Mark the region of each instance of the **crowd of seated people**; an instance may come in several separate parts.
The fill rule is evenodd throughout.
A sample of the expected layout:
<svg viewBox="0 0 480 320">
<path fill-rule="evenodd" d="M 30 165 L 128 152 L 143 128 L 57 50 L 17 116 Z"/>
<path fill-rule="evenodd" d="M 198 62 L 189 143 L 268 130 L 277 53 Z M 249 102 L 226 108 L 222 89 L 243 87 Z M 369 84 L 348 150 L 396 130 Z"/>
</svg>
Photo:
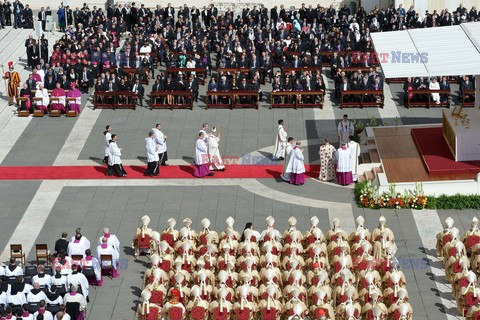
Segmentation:
<svg viewBox="0 0 480 320">
<path fill-rule="evenodd" d="M 463 236 L 460 235 L 459 229 L 454 226 L 454 221 L 450 216 L 445 220 L 444 229 L 437 234 L 436 252 L 438 257 L 444 262 L 446 280 L 451 284 L 452 294 L 457 303 L 457 309 L 462 318 L 469 320 L 477 319 L 480 315 L 479 295 L 480 291 L 478 287 L 478 276 L 480 269 L 480 257 L 479 253 L 480 243 L 480 232 L 477 225 L 479 221 L 477 217 L 473 217 L 470 228 L 467 229 Z"/>
<path fill-rule="evenodd" d="M 427 77 L 416 77 L 414 78 L 408 77 L 403 84 L 404 98 L 405 104 L 409 101 L 416 102 L 425 102 L 429 100 L 436 104 L 445 103 L 449 101 L 450 94 L 446 93 L 433 93 L 415 94 L 416 90 L 451 90 L 449 77 L 444 76 L 442 77 L 431 77 L 430 79 Z M 472 76 L 464 76 L 462 77 L 458 77 L 457 83 L 459 83 L 460 99 L 464 99 L 465 102 L 474 102 L 474 94 L 468 93 L 464 93 L 465 90 L 475 90 L 475 82 L 470 80 L 474 77 Z"/>
<path fill-rule="evenodd" d="M 276 72 L 272 85 L 272 92 L 282 92 L 305 91 L 317 91 L 325 92 L 325 85 L 322 77 L 321 72 L 306 71 L 302 70 L 301 72 L 292 70 L 290 73 L 283 73 L 279 71 Z M 273 99 L 273 103 L 291 103 L 295 99 L 299 100 L 299 102 L 312 102 L 319 103 L 323 101 L 323 95 L 309 95 L 304 98 L 300 96 L 286 96 L 288 97 L 277 96 Z"/>
<path fill-rule="evenodd" d="M 151 267 L 145 271 L 142 298 L 137 310 L 138 318 L 151 320 L 164 319 L 176 320 L 185 319 L 201 320 L 206 319 L 295 319 L 345 320 L 350 319 L 413 319 L 412 308 L 409 303 L 405 275 L 399 270 L 395 255 L 397 249 L 393 232 L 386 225 L 386 219 L 382 216 L 377 227 L 371 231 L 365 226 L 363 217 L 357 217 L 357 228 L 351 233 L 347 233 L 341 228 L 339 219 L 333 219 L 333 228 L 324 233 L 319 227 L 319 219 L 315 216 L 311 218 L 311 228 L 305 232 L 298 231 L 296 217 L 288 218 L 288 229 L 281 233 L 276 227 L 273 216 L 266 217 L 267 227 L 261 234 L 249 222 L 241 234 L 234 229 L 234 219 L 230 216 L 226 221 L 226 229 L 220 233 L 210 229 L 210 222 L 207 218 L 201 221 L 203 229 L 195 231 L 189 218 L 183 219 L 183 227 L 177 230 L 175 218 L 168 219 L 165 231 L 157 232 L 148 227 L 150 220 L 148 216 L 143 216 L 134 236 L 135 256 L 145 251 L 150 257 Z"/>
<path fill-rule="evenodd" d="M 345 6 L 337 10 L 331 7 L 303 5 L 299 8 L 287 8 L 283 6 L 268 8 L 263 5 L 246 8 L 238 15 L 229 10 L 220 13 L 214 5 L 202 8 L 183 6 L 175 9 L 170 3 L 165 7 L 148 8 L 132 4 L 114 4 L 105 11 L 94 7 L 92 11 L 85 5 L 80 12 L 83 18 L 69 19 L 74 25 L 66 27 L 64 36 L 55 43 L 51 57 L 45 56 L 46 39 L 41 39 L 40 44 L 31 39 L 26 43 L 30 66 L 40 65 L 47 80 L 45 86 L 49 90 L 53 90 L 57 81 L 65 76 L 68 81 L 75 80 L 80 90 L 84 92 L 95 85 L 97 78 L 111 78 L 114 73 L 119 80 L 116 91 L 123 87 L 119 84 L 123 77 L 127 89 L 132 89 L 136 78 L 143 82 L 150 78 L 158 80 L 155 73 L 159 65 L 178 68 L 200 68 L 210 75 L 212 70 L 220 68 L 248 69 L 247 83 L 252 87 L 261 86 L 269 79 L 273 83 L 274 72 L 273 67 L 314 67 L 327 64 L 332 68 L 332 78 L 343 68 L 355 67 L 362 68 L 374 67 L 378 62 L 372 52 L 371 32 L 454 25 L 469 21 L 477 21 L 479 17 L 475 7 L 468 10 L 461 5 L 452 14 L 446 9 L 441 12 L 426 12 L 424 19 L 412 6 L 407 10 L 401 7 L 377 8 L 367 13 L 361 6 L 355 13 Z M 157 88 L 174 86 L 172 90 L 184 90 L 176 74 L 171 78 L 167 75 L 156 84 Z M 195 72 L 185 72 L 183 80 L 188 82 L 193 74 L 193 82 L 200 82 Z M 235 70 L 226 74 L 229 85 L 242 83 L 240 78 L 230 79 Z M 119 40 L 128 30 L 128 34 L 122 47 Z M 191 90 L 196 100 L 198 96 L 196 85 Z M 217 85 L 223 75 L 218 75 Z M 178 98 L 170 97 L 172 103 Z"/>
<path fill-rule="evenodd" d="M 337 71 L 334 79 L 335 83 L 335 97 L 340 100 L 343 91 L 349 91 L 353 90 L 358 91 L 372 90 L 379 91 L 383 91 L 383 78 L 377 73 L 375 68 L 369 68 L 369 72 L 362 72 L 362 70 L 345 72 L 340 67 Z M 358 102 L 361 98 L 364 101 L 377 101 L 377 99 L 381 99 L 381 95 L 370 94 L 366 95 L 357 94 L 343 95 L 343 102 Z"/>
<path fill-rule="evenodd" d="M 111 235 L 108 228 L 104 228 L 104 234 L 100 237 L 96 248 L 97 256 L 93 256 L 90 247 L 90 241 L 80 233 L 82 229 L 78 228 L 74 237 L 67 239 L 67 233 L 63 233 L 61 238 L 55 242 L 55 251 L 51 257 L 46 257 L 46 264 L 41 264 L 30 266 L 24 266 L 13 257 L 9 260 L 9 264 L 0 266 L 0 319 L 58 319 L 84 319 L 86 307 L 89 300 L 89 285 L 101 286 L 103 281 L 102 271 L 113 266 L 112 277 L 118 277 L 119 248 L 120 244 L 116 235 Z M 114 257 L 111 261 L 101 260 L 104 254 Z M 39 314 L 44 317 L 36 318 Z M 51 262 L 51 266 L 47 265 Z"/>
</svg>

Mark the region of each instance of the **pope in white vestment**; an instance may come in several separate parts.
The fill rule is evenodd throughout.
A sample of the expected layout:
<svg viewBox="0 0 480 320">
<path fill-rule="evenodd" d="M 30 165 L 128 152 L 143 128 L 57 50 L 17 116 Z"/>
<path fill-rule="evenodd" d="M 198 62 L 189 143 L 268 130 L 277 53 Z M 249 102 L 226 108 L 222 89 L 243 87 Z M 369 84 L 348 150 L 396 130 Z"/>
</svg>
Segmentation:
<svg viewBox="0 0 480 320">
<path fill-rule="evenodd" d="M 286 173 L 290 173 L 290 183 L 297 185 L 303 185 L 305 182 L 305 171 L 304 158 L 302 149 L 300 149 L 301 143 L 302 142 L 298 141 L 291 152 L 289 162 L 287 166 Z"/>
<path fill-rule="evenodd" d="M 338 124 L 337 131 L 339 136 L 340 144 L 346 144 L 350 141 L 349 137 L 354 134 L 354 127 L 352 123 L 348 120 L 348 116 L 344 114 L 343 120 Z"/>
<path fill-rule="evenodd" d="M 352 140 L 347 144 L 347 148 L 350 149 L 351 155 L 351 167 L 353 179 L 355 181 L 359 180 L 358 179 L 358 160 L 360 156 L 360 146 L 356 141 Z"/>
<path fill-rule="evenodd" d="M 429 85 L 429 90 L 440 90 L 440 85 L 436 78 L 432 78 L 432 80 Z M 431 93 L 432 99 L 436 104 L 440 104 L 440 94 L 438 93 Z"/>
<path fill-rule="evenodd" d="M 284 165 L 283 171 L 281 177 L 284 181 L 290 182 L 290 173 L 287 173 L 286 170 L 288 166 L 288 164 L 290 160 L 293 148 L 292 143 L 294 141 L 289 141 L 291 142 L 287 142 L 286 147 Z"/>
<path fill-rule="evenodd" d="M 280 160 L 285 158 L 285 151 L 287 140 L 287 131 L 284 129 L 283 124 L 283 120 L 278 121 L 279 125 L 277 131 L 277 133 L 275 143 L 273 154 L 273 158 L 276 159 L 280 159 Z"/>
<path fill-rule="evenodd" d="M 213 127 L 211 132 L 208 137 L 208 151 L 210 163 L 210 170 L 218 170 L 222 171 L 225 170 L 225 167 L 219 151 L 219 144 L 220 138 L 221 137 L 217 136 L 217 132 L 215 127 Z"/>
<path fill-rule="evenodd" d="M 39 98 L 43 100 L 38 101 L 36 107 L 37 110 L 41 110 L 45 113 L 48 113 L 49 97 L 48 90 L 44 88 L 42 84 L 39 84 L 39 86 L 35 94 L 35 98 Z"/>
<path fill-rule="evenodd" d="M 351 165 L 351 151 L 345 144 L 340 148 L 338 149 L 336 154 L 337 166 L 337 182 L 342 185 L 348 185 L 353 183 L 353 179 Z"/>
</svg>

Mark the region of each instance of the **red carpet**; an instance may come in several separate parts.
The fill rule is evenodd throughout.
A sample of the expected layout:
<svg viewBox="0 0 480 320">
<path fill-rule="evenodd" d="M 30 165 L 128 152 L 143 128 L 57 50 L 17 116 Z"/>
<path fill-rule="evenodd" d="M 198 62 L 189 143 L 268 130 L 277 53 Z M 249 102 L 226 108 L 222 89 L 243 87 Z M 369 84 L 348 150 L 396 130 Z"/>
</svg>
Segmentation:
<svg viewBox="0 0 480 320">
<path fill-rule="evenodd" d="M 480 161 L 476 161 L 456 162 L 450 150 L 448 145 L 443 136 L 441 127 L 437 127 L 433 128 L 422 128 L 412 129 L 411 132 L 412 137 L 415 143 L 429 174 L 433 175 L 446 174 L 461 174 L 459 173 L 474 174 L 480 172 Z"/>
<path fill-rule="evenodd" d="M 0 166 L 0 180 L 42 180 L 65 179 L 138 179 L 142 178 L 155 179 L 181 179 L 196 178 L 193 176 L 194 166 L 173 166 L 161 167 L 160 174 L 158 177 L 143 176 L 146 166 L 144 166 L 125 166 L 128 176 L 123 178 L 105 176 L 106 170 L 106 166 Z M 279 178 L 283 169 L 283 165 L 267 166 L 253 166 L 231 165 L 223 172 L 215 172 L 215 176 L 205 177 L 207 179 L 224 178 Z M 306 165 L 307 177 L 318 177 L 319 165 Z"/>
</svg>

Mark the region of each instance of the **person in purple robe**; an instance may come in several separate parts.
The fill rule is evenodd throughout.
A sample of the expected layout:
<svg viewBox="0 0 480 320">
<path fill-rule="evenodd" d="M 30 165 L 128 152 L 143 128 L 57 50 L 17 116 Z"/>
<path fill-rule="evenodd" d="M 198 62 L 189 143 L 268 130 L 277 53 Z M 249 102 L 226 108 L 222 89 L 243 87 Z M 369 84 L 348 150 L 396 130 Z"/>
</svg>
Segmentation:
<svg viewBox="0 0 480 320">
<path fill-rule="evenodd" d="M 61 85 L 58 81 L 56 84 L 56 88 L 52 90 L 51 97 L 52 98 L 58 98 L 58 102 L 52 99 L 51 105 L 51 109 L 54 110 L 58 110 L 62 112 L 62 113 L 66 113 L 65 103 L 65 99 L 66 95 L 65 94 L 65 90 L 61 88 Z"/>
<path fill-rule="evenodd" d="M 69 110 L 77 111 L 78 115 L 81 111 L 81 98 L 82 94 L 78 88 L 77 89 L 75 83 L 72 82 L 70 85 L 70 89 L 67 95 L 67 98 L 74 98 L 77 100 L 73 101 L 69 101 Z"/>
</svg>

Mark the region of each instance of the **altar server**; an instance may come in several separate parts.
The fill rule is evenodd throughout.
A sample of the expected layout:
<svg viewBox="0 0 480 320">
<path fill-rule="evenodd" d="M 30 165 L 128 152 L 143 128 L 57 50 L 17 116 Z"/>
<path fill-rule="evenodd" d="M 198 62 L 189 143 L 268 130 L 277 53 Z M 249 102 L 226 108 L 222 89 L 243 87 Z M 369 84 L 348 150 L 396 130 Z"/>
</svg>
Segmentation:
<svg viewBox="0 0 480 320">
<path fill-rule="evenodd" d="M 220 136 L 217 132 L 216 127 L 213 127 L 210 134 L 208 136 L 208 151 L 210 163 L 210 170 L 214 170 L 223 171 L 225 170 L 225 167 L 219 151 L 219 146 Z"/>
<path fill-rule="evenodd" d="M 359 158 L 361 154 L 359 153 L 361 152 L 359 143 L 358 143 L 353 140 L 352 134 L 349 138 L 350 140 L 348 144 L 347 143 L 347 148 L 350 150 L 351 156 L 350 160 L 353 179 L 353 181 L 357 181 L 358 179 L 358 166 Z"/>
<path fill-rule="evenodd" d="M 83 261 L 82 262 L 82 268 L 88 267 L 92 267 L 94 271 L 97 284 L 97 286 L 101 286 L 103 282 L 100 265 L 98 260 L 96 257 L 92 256 L 91 250 L 89 249 L 85 251 L 85 257 Z"/>
<path fill-rule="evenodd" d="M 336 154 L 337 166 L 337 182 L 341 185 L 345 186 L 353 183 L 353 180 L 351 164 L 351 150 L 347 148 L 347 144 L 342 144 L 342 147 L 338 149 Z"/>
<path fill-rule="evenodd" d="M 149 137 L 144 138 L 146 142 L 147 158 L 147 168 L 145 172 L 144 173 L 145 175 L 154 176 L 158 176 L 159 172 L 159 153 L 157 153 L 157 145 L 155 139 L 155 135 L 153 131 L 149 132 Z"/>
<path fill-rule="evenodd" d="M 208 136 L 207 132 L 208 128 L 208 123 L 203 123 L 201 129 L 199 131 L 199 135 L 200 133 L 204 133 L 204 135 L 205 135 L 203 139 L 205 143 L 208 143 Z"/>
<path fill-rule="evenodd" d="M 284 121 L 280 119 L 279 121 L 278 119 L 278 125 L 277 132 L 273 154 L 273 159 L 280 160 L 284 160 L 285 154 L 285 150 L 287 141 L 287 130 L 283 127 Z"/>
<path fill-rule="evenodd" d="M 168 137 L 168 136 L 164 134 L 161 130 L 162 126 L 158 122 L 155 127 L 155 128 L 152 129 L 153 134 L 154 132 L 154 137 L 156 146 L 156 150 L 158 154 L 159 159 L 158 161 L 160 166 L 167 166 L 166 162 L 168 159 L 167 149 L 167 145 L 166 141 Z"/>
<path fill-rule="evenodd" d="M 291 158 L 292 153 L 291 153 L 294 147 L 293 144 L 293 137 L 289 137 L 286 145 L 285 154 L 284 166 L 283 171 L 281 177 L 283 180 L 289 182 L 290 180 L 290 176 L 291 174 L 286 172 L 288 165 L 289 162 Z"/>
<path fill-rule="evenodd" d="M 194 176 L 197 177 L 212 176 L 214 173 L 210 172 L 209 165 L 208 150 L 207 146 L 205 142 L 205 131 L 200 131 L 198 138 L 196 142 L 196 150 L 195 167 Z"/>
<path fill-rule="evenodd" d="M 71 288 L 72 286 L 76 286 L 80 288 L 81 288 L 82 293 L 86 299 L 88 299 L 89 291 L 89 284 L 87 279 L 83 273 L 79 272 L 79 266 L 73 263 L 72 268 L 72 273 L 67 276 L 67 288 Z"/>
<path fill-rule="evenodd" d="M 305 171 L 303 151 L 300 147 L 301 147 L 301 142 L 297 141 L 295 146 L 291 152 L 291 155 L 287 166 L 286 173 L 290 173 L 290 183 L 297 185 L 303 185 L 305 182 Z"/>
<path fill-rule="evenodd" d="M 106 128 L 107 129 L 103 132 L 104 136 L 104 158 L 102 162 L 108 164 L 108 155 L 109 143 L 111 139 L 112 133 L 111 133 L 113 129 L 111 125 L 107 125 Z"/>
<path fill-rule="evenodd" d="M 127 176 L 127 174 L 123 167 L 121 159 L 121 154 L 122 148 L 117 147 L 117 139 L 118 139 L 116 134 L 112 134 L 111 139 L 109 143 L 108 154 L 108 169 L 106 175 L 108 176 L 115 175 L 119 177 L 123 177 Z"/>
</svg>

